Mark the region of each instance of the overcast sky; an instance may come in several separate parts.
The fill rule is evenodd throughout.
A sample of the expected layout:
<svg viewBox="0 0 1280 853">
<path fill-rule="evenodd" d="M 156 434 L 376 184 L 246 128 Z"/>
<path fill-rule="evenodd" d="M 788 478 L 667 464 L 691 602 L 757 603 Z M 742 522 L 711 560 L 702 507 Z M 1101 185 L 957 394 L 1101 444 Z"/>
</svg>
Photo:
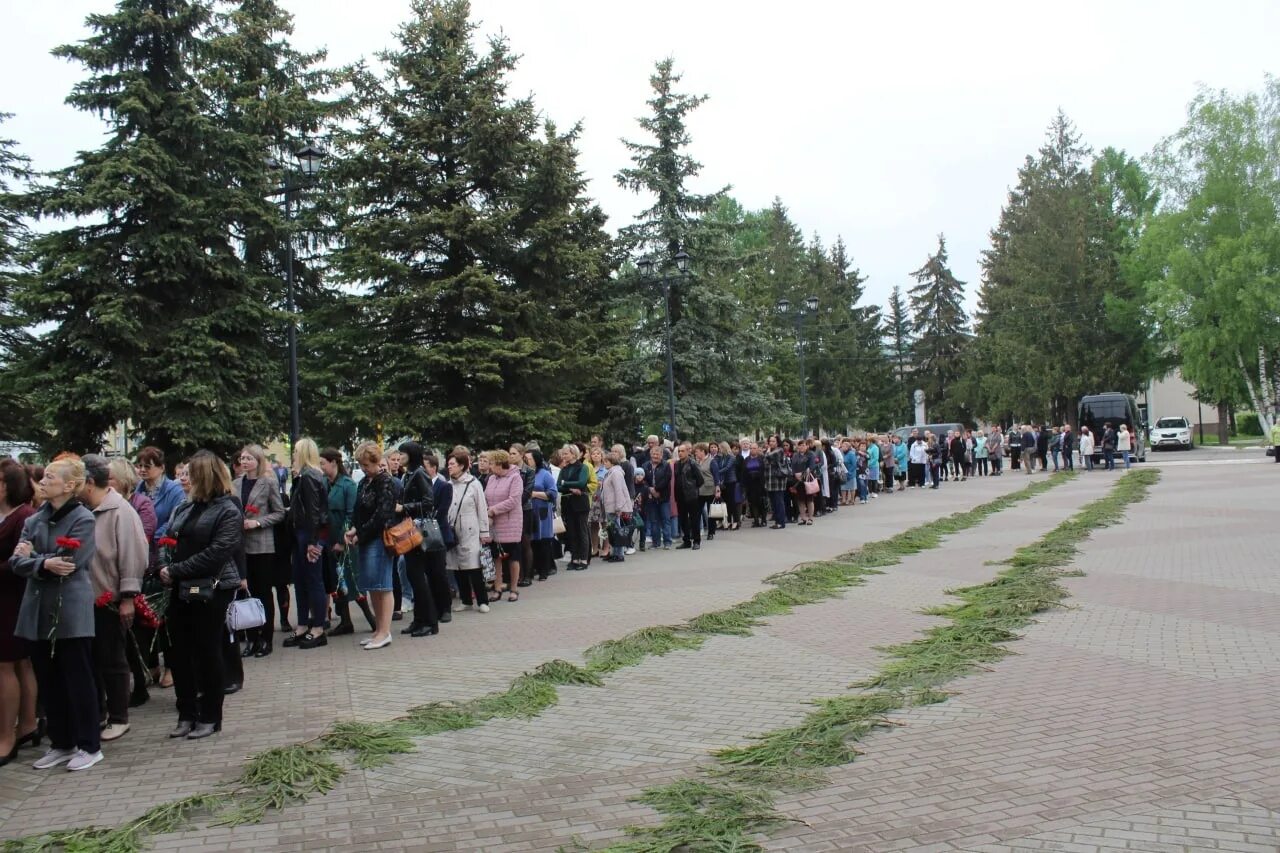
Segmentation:
<svg viewBox="0 0 1280 853">
<path fill-rule="evenodd" d="M 654 60 L 671 55 L 684 76 L 683 91 L 711 96 L 691 119 L 692 153 L 705 165 L 700 192 L 728 185 L 747 208 L 766 207 L 779 196 L 807 237 L 818 234 L 828 245 L 841 234 L 868 282 L 868 299 L 877 304 L 925 260 L 940 232 L 947 234 L 954 273 L 977 289 L 979 255 L 1024 157 L 1037 149 L 1056 110 L 1062 108 L 1094 149 L 1112 145 L 1139 156 L 1179 127 L 1198 84 L 1240 92 L 1259 89 L 1280 33 L 1280 4 L 1265 1 L 1016 3 L 1012 2 L 839 3 L 835 2 L 589 2 L 585 0 L 475 0 L 472 11 L 486 33 L 503 32 L 522 59 L 512 81 L 512 93 L 532 95 L 540 110 L 563 126 L 583 121 L 582 166 L 615 231 L 650 202 L 618 189 L 613 176 L 628 161 L 620 137 L 636 138 Z M 41 169 L 57 168 L 101 140 L 101 124 L 62 103 L 84 69 L 48 55 L 52 47 L 84 37 L 84 15 L 113 8 L 108 0 L 55 0 L 41 4 L 7 0 L 0 44 L 0 78 L 6 82 L 0 111 L 17 114 L 3 129 Z M 333 63 L 345 63 L 388 46 L 409 8 L 406 0 L 283 0 L 296 17 L 296 45 L 328 48 Z"/>
</svg>

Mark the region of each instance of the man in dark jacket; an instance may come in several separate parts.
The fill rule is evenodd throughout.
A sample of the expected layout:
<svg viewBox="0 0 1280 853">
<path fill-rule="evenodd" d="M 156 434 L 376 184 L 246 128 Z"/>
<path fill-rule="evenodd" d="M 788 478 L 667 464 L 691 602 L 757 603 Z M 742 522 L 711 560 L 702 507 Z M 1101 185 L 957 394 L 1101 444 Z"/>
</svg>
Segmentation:
<svg viewBox="0 0 1280 853">
<path fill-rule="evenodd" d="M 965 439 L 961 431 L 952 431 L 949 443 L 949 458 L 952 469 L 952 478 L 963 480 L 967 479 L 965 468 L 966 450 Z"/>
<path fill-rule="evenodd" d="M 1051 438 L 1050 429 L 1046 426 L 1037 427 L 1036 448 L 1036 453 L 1039 464 L 1043 473 L 1048 473 L 1048 451 Z"/>
<path fill-rule="evenodd" d="M 1073 456 L 1075 444 L 1074 434 L 1069 423 L 1063 427 L 1060 440 L 1060 447 L 1063 459 L 1063 463 L 1066 470 L 1071 471 L 1074 467 Z"/>
<path fill-rule="evenodd" d="M 700 549 L 701 539 L 701 503 L 700 490 L 704 481 L 703 473 L 692 456 L 692 446 L 686 441 L 677 448 L 678 459 L 674 473 L 676 480 L 676 498 L 682 536 L 681 549 Z"/>
<path fill-rule="evenodd" d="M 668 498 L 671 482 L 671 466 L 664 461 L 662 449 L 655 445 L 650 451 L 650 459 L 643 467 L 644 475 L 644 487 L 649 491 L 644 505 L 645 509 L 647 531 L 655 551 L 660 547 L 668 550 L 672 548 L 672 540 L 670 530 L 670 508 Z"/>
</svg>

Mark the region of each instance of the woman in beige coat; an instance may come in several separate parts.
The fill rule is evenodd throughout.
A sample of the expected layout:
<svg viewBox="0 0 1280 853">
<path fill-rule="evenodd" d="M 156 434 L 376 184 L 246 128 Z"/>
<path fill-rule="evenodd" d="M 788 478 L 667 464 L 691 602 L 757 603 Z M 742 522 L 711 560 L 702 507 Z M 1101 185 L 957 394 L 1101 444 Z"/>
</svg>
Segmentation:
<svg viewBox="0 0 1280 853">
<path fill-rule="evenodd" d="M 457 449 L 448 457 L 447 468 L 453 491 L 448 521 L 453 533 L 455 543 L 446 553 L 446 568 L 455 572 L 460 602 L 458 609 L 471 609 L 474 603 L 480 613 L 489 613 L 488 593 L 481 566 L 481 549 L 488 547 L 490 540 L 490 523 L 484 489 L 478 480 L 469 473 L 470 457 L 466 451 Z"/>
<path fill-rule="evenodd" d="M 240 476 L 233 481 L 232 494 L 239 498 L 244 509 L 243 536 L 249 592 L 262 603 L 266 617 L 263 627 L 246 631 L 248 642 L 243 651 L 244 656 L 264 657 L 272 653 L 275 615 L 276 547 L 275 527 L 284 521 L 286 513 L 278 488 L 278 482 L 262 447 L 254 444 L 242 448 L 239 457 Z"/>
<path fill-rule="evenodd" d="M 98 455 L 83 456 L 86 481 L 79 498 L 93 512 L 95 549 L 91 565 L 91 575 L 95 600 L 94 614 L 95 632 L 93 651 L 95 678 L 100 699 L 105 698 L 106 724 L 101 733 L 101 740 L 107 742 L 123 737 L 129 730 L 130 669 L 127 658 L 127 636 L 134 618 L 134 596 L 141 592 L 142 580 L 149 563 L 149 545 L 139 516 L 126 500 L 109 486 L 110 472 L 108 459 Z"/>
</svg>

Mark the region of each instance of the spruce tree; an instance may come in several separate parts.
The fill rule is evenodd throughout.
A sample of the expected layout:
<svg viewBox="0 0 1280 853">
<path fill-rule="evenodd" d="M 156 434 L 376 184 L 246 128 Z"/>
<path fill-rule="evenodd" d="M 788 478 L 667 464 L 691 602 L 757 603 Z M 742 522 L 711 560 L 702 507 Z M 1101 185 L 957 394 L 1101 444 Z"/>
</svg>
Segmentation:
<svg viewBox="0 0 1280 853">
<path fill-rule="evenodd" d="M 1079 396 L 1104 390 L 1137 391 L 1151 363 L 1138 297 L 1139 286 L 1126 280 L 1121 265 L 1155 197 L 1139 188 L 1144 180 L 1136 165 L 1116 152 L 1097 165 L 1067 118 L 1059 112 L 1049 128 L 1045 145 L 1024 163 L 983 259 L 976 338 L 968 359 L 963 397 L 981 413 L 995 418 L 1050 419 L 1057 424 L 1074 419 Z"/>
<path fill-rule="evenodd" d="M 809 250 L 810 292 L 818 298 L 817 313 L 810 321 L 812 330 L 808 342 L 812 355 L 809 361 L 811 420 L 816 431 L 820 427 L 830 432 L 844 432 L 853 427 L 873 429 L 886 424 L 891 415 L 887 408 L 892 391 L 889 365 L 881 345 L 879 308 L 862 304 L 864 277 L 853 267 L 843 240 L 838 238 L 834 246 L 827 252 L 815 236 Z"/>
<path fill-rule="evenodd" d="M 51 449 L 97 450 L 105 430 L 126 419 L 150 441 L 179 456 L 204 446 L 225 454 L 241 442 L 269 435 L 282 399 L 264 378 L 280 372 L 263 332 L 274 322 L 262 277 L 247 272 L 241 256 L 240 227 L 269 205 L 246 169 L 244 140 L 236 129 L 224 127 L 195 71 L 206 53 L 210 5 L 192 0 L 120 0 L 114 12 L 89 16 L 90 36 L 80 43 L 57 48 L 55 54 L 82 63 L 90 72 L 67 99 L 73 106 L 102 116 L 109 128 L 108 140 L 98 149 L 80 153 L 74 164 L 50 175 L 26 200 L 43 219 L 71 218 L 74 224 L 40 234 L 31 242 L 35 273 L 20 287 L 16 300 L 30 322 L 49 326 L 14 366 L 20 385 L 39 414 Z"/>
<path fill-rule="evenodd" d="M 687 116 L 706 99 L 676 91 L 680 79 L 670 58 L 658 62 L 650 81 L 654 96 L 647 102 L 652 112 L 638 121 L 650 140 L 625 142 L 634 165 L 617 173 L 620 186 L 653 197 L 653 204 L 619 234 L 621 248 L 633 256 L 650 255 L 662 264 L 682 250 L 692 256 L 691 273 L 684 277 L 667 268 L 673 280 L 666 306 L 659 284 L 632 277 L 626 302 L 641 305 L 632 330 L 630 357 L 622 361 L 618 420 L 628 422 L 641 434 L 667 421 L 666 367 L 664 345 L 664 309 L 670 315 L 678 435 L 721 437 L 774 421 L 782 407 L 767 383 L 742 382 L 741 371 L 757 363 L 770 348 L 767 326 L 748 314 L 736 296 L 741 264 L 733 226 L 709 215 L 728 189 L 706 195 L 692 192 L 688 184 L 700 174 L 701 166 L 688 152 Z"/>
<path fill-rule="evenodd" d="M 338 279 L 357 291 L 346 306 L 357 325 L 334 330 L 320 341 L 320 356 L 333 375 L 322 405 L 322 415 L 354 433 L 416 434 L 443 445 L 461 441 L 481 445 L 533 438 L 553 442 L 581 429 L 583 407 L 598 382 L 613 336 L 604 312 L 603 285 L 611 270 L 610 242 L 603 229 L 604 215 L 585 195 L 585 183 L 577 167 L 576 134 L 541 125 L 531 100 L 510 98 L 507 79 L 516 62 L 502 39 L 492 39 L 484 52 L 472 45 L 476 30 L 467 2 L 415 0 L 395 47 L 380 55 L 384 73 L 359 79 L 358 119 L 334 136 L 340 158 L 331 175 L 342 190 L 334 227 L 342 240 L 330 259 Z"/>
<path fill-rule="evenodd" d="M 912 322 L 907 304 L 899 286 L 895 285 L 891 293 L 882 331 L 883 347 L 889 356 L 895 389 L 890 403 L 891 421 L 895 424 L 910 424 L 914 422 L 913 386 L 911 382 L 912 368 Z"/>
<path fill-rule="evenodd" d="M 912 273 L 918 284 L 909 289 L 914 322 L 911 330 L 915 338 L 912 349 L 913 374 L 925 395 L 927 411 L 930 422 L 965 420 L 967 412 L 954 393 L 953 385 L 962 373 L 961 358 L 969 341 L 968 320 L 963 304 L 963 285 L 950 270 L 944 236 L 939 234 L 938 247 L 921 268 Z"/>
<path fill-rule="evenodd" d="M 13 140 L 0 137 L 0 406 L 7 414 L 0 421 L 0 440 L 29 440 L 36 437 L 26 399 L 12 387 L 13 372 L 10 367 L 16 353 L 29 344 L 30 336 L 13 300 L 22 270 L 21 254 L 29 238 L 29 233 L 23 219 L 15 184 L 27 182 L 31 177 L 28 158 L 19 153 Z M 9 118 L 9 114 L 0 114 L 0 123 Z"/>
</svg>

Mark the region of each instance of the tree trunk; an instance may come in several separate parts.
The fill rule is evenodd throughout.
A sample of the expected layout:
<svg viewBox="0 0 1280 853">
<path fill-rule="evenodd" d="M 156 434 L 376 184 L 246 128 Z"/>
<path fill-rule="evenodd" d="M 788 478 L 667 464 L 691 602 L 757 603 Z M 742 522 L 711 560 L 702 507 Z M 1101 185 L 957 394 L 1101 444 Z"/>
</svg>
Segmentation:
<svg viewBox="0 0 1280 853">
<path fill-rule="evenodd" d="M 1220 402 L 1217 406 L 1218 419 L 1217 428 L 1218 439 L 1221 446 L 1225 446 L 1229 444 L 1230 436 L 1230 419 L 1228 405 Z"/>
</svg>

